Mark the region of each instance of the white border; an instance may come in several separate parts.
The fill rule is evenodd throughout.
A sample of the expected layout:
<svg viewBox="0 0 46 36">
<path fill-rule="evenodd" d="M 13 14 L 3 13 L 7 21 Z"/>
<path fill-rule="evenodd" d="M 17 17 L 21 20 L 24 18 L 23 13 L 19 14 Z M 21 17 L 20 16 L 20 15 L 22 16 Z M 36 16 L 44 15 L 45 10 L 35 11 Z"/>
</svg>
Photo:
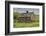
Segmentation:
<svg viewBox="0 0 46 36">
<path fill-rule="evenodd" d="M 42 30 L 42 6 L 38 6 L 32 5 L 24 5 L 14 4 L 10 4 L 10 32 L 16 32 L 27 31 L 35 31 Z M 13 8 L 39 8 L 39 13 L 40 11 L 39 16 L 40 14 L 39 18 L 40 16 L 39 21 L 40 19 L 39 25 L 41 26 L 37 27 L 31 27 L 19 28 L 13 28 Z"/>
</svg>

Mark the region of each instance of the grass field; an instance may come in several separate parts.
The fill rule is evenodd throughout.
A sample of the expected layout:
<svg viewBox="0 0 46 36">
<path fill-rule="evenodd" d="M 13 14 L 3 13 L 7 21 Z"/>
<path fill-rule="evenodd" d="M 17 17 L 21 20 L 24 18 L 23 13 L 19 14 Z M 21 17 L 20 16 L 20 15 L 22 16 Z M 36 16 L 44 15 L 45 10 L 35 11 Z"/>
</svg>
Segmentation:
<svg viewBox="0 0 46 36">
<path fill-rule="evenodd" d="M 22 22 L 24 23 L 19 22 L 15 22 L 17 23 L 14 23 L 14 28 L 15 28 L 19 27 L 17 28 L 22 27 L 38 27 L 39 26 L 39 22 L 32 22 L 26 23 Z"/>
</svg>

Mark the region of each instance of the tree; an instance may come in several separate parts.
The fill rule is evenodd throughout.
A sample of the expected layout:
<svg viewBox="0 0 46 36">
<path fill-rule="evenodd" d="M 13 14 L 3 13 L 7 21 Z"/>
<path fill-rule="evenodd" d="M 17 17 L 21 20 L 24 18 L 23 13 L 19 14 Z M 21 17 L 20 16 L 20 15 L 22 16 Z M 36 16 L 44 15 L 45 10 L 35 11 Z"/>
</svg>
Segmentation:
<svg viewBox="0 0 46 36">
<path fill-rule="evenodd" d="M 18 12 L 14 12 L 13 15 L 14 15 L 14 19 L 18 19 L 19 15 L 19 13 Z"/>
</svg>

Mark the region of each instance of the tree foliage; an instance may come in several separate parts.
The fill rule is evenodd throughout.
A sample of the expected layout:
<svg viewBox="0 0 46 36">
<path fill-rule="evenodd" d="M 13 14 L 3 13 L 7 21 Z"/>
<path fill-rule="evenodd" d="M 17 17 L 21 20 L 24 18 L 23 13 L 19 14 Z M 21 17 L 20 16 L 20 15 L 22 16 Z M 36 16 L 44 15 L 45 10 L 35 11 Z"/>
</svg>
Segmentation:
<svg viewBox="0 0 46 36">
<path fill-rule="evenodd" d="M 14 19 L 17 19 L 19 17 L 19 13 L 18 12 L 14 12 L 13 15 L 14 15 Z"/>
</svg>

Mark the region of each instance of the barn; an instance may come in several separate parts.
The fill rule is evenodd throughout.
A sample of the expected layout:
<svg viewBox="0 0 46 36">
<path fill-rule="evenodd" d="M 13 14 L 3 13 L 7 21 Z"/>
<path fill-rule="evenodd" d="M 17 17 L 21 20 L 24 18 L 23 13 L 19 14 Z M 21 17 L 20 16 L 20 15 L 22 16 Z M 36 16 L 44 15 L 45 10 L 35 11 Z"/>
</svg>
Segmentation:
<svg viewBox="0 0 46 36">
<path fill-rule="evenodd" d="M 30 22 L 31 20 L 31 18 L 29 17 L 19 17 L 18 21 L 23 22 Z"/>
<path fill-rule="evenodd" d="M 19 22 L 29 22 L 33 21 L 35 17 L 34 18 L 34 13 L 32 12 L 29 13 L 27 10 L 26 13 L 21 13 L 21 15 L 18 19 Z"/>
</svg>

